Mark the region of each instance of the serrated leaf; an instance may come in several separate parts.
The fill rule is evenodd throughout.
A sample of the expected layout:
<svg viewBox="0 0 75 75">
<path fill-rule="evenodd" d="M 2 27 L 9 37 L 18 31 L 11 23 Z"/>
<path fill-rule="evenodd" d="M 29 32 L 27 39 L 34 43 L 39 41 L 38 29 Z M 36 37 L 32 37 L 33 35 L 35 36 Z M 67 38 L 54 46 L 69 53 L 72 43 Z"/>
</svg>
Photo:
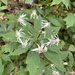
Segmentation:
<svg viewBox="0 0 75 75">
<path fill-rule="evenodd" d="M 75 23 L 75 14 L 69 13 L 65 19 L 64 19 L 66 22 L 67 28 L 68 28 L 74 25 Z"/>
<path fill-rule="evenodd" d="M 57 53 L 49 52 L 45 52 L 47 53 L 44 53 L 45 57 L 56 66 L 56 69 L 57 67 L 60 71 L 64 72 L 65 70 L 64 66 L 63 65 L 63 61 L 62 63 L 61 56 Z M 58 64 L 58 62 L 59 62 L 59 63 Z"/>
</svg>

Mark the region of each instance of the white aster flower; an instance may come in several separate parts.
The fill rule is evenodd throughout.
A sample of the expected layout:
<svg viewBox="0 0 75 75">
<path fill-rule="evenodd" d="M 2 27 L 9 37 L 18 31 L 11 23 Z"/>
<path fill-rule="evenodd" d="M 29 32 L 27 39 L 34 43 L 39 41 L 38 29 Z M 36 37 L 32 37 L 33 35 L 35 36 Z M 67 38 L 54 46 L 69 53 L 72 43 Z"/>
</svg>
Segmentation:
<svg viewBox="0 0 75 75">
<path fill-rule="evenodd" d="M 49 22 L 46 20 L 42 20 L 41 24 L 42 28 L 45 28 L 50 26 L 50 22 Z"/>
<path fill-rule="evenodd" d="M 37 16 L 36 10 L 33 10 L 30 16 L 30 19 L 38 19 L 38 14 Z"/>
<path fill-rule="evenodd" d="M 22 48 L 26 48 L 26 47 L 28 44 L 28 40 L 25 41 L 20 44 L 22 44 Z"/>
<path fill-rule="evenodd" d="M 58 45 L 60 41 L 60 39 L 58 37 L 54 36 L 51 35 L 51 39 L 48 38 L 49 42 L 46 43 L 48 47 L 49 44 L 50 46 L 55 44 L 55 45 L 59 46 Z"/>
<path fill-rule="evenodd" d="M 39 53 L 39 54 L 43 52 L 46 52 L 47 51 L 47 47 L 44 47 L 44 43 L 43 45 L 42 43 L 40 47 L 37 43 L 38 47 L 38 48 L 33 49 L 30 51 L 34 51 Z"/>
<path fill-rule="evenodd" d="M 23 21 L 28 18 L 24 18 L 26 17 L 26 14 L 23 13 L 22 16 L 21 14 L 17 20 L 22 26 L 26 26 L 26 23 Z"/>
<path fill-rule="evenodd" d="M 25 33 L 21 31 L 23 30 L 22 29 L 18 30 L 20 31 L 16 30 L 16 35 L 17 41 L 20 40 L 21 36 L 22 38 Z"/>
<path fill-rule="evenodd" d="M 19 38 L 18 41 L 20 44 L 21 42 L 22 48 L 26 48 L 26 47 L 28 44 L 28 40 L 24 41 L 23 42 L 21 38 Z"/>
</svg>

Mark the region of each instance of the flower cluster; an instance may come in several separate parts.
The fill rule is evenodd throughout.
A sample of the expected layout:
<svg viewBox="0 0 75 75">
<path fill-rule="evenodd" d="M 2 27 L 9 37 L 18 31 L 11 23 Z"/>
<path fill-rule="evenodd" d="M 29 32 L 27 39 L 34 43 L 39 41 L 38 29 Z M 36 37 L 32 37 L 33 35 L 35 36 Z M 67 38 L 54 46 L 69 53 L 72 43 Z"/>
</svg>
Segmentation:
<svg viewBox="0 0 75 75">
<path fill-rule="evenodd" d="M 22 39 L 24 34 L 26 33 L 22 32 L 22 29 L 21 29 L 18 31 L 17 29 L 16 33 L 16 37 L 18 42 L 21 43 L 23 49 L 24 48 L 27 46 L 28 42 L 28 40 L 23 41 Z"/>
<path fill-rule="evenodd" d="M 60 41 L 58 37 L 54 35 L 52 36 L 51 34 L 51 38 L 47 38 L 49 41 L 45 43 L 42 43 L 41 46 L 38 44 L 37 43 L 37 48 L 32 49 L 31 51 L 36 51 L 34 52 L 42 53 L 47 51 L 47 47 L 46 46 L 50 45 L 50 46 L 54 45 L 54 44 L 58 46 L 58 45 Z M 23 49 L 24 48 L 27 46 L 28 42 L 28 40 L 24 40 L 24 42 L 22 38 L 24 37 L 22 36 L 26 34 L 25 33 L 21 31 L 23 30 L 21 29 L 18 31 L 17 29 L 16 33 L 16 37 L 18 42 L 21 43 Z M 27 17 L 26 19 L 26 14 L 22 13 L 24 14 L 20 15 L 20 16 L 17 20 L 22 26 L 26 26 L 26 24 L 24 20 L 28 19 Z M 42 20 L 41 23 L 41 28 L 40 32 L 42 29 L 46 29 L 44 28 L 50 27 L 51 24 L 49 24 L 51 23 L 46 20 Z M 38 19 L 38 14 L 37 16 L 36 10 L 33 10 L 30 16 L 30 19 Z M 44 34 L 44 38 L 46 38 L 46 31 L 42 31 L 42 34 Z"/>
<path fill-rule="evenodd" d="M 42 29 L 50 26 L 50 22 L 49 22 L 46 20 L 42 20 L 41 25 Z"/>
</svg>

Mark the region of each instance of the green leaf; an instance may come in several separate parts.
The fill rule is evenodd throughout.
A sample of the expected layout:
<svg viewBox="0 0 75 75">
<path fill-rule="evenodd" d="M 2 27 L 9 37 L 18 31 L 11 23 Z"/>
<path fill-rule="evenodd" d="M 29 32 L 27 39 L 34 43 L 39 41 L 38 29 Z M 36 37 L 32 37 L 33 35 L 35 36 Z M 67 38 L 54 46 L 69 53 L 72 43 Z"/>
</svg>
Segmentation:
<svg viewBox="0 0 75 75">
<path fill-rule="evenodd" d="M 42 71 L 44 67 L 48 64 L 50 64 L 45 60 L 40 58 L 39 54 L 35 52 L 29 52 L 26 60 L 27 68 L 30 74 L 31 75 L 39 75 Z"/>
<path fill-rule="evenodd" d="M 67 28 L 68 28 L 74 25 L 75 23 L 75 14 L 69 13 L 65 19 L 64 19 L 66 22 Z"/>
<path fill-rule="evenodd" d="M 62 25 L 60 21 L 56 18 L 55 19 L 52 15 L 51 17 L 48 17 L 48 19 L 50 22 L 51 23 L 56 26 L 57 26 L 61 27 Z"/>
<path fill-rule="evenodd" d="M 32 4 L 33 0 L 28 0 L 29 3 Z"/>
<path fill-rule="evenodd" d="M 39 64 L 38 63 L 40 59 L 39 54 L 34 52 L 29 52 L 26 60 L 27 68 L 30 74 L 31 75 L 40 75 L 38 74 L 37 73 L 37 69 L 39 69 Z"/>
<path fill-rule="evenodd" d="M 70 51 L 69 54 L 69 66 L 72 67 L 74 62 L 74 58 L 72 53 Z"/>
<path fill-rule="evenodd" d="M 39 32 L 41 29 L 41 25 L 42 17 L 40 16 L 39 15 L 38 19 L 35 19 L 34 24 L 34 28 L 36 32 Z"/>
<path fill-rule="evenodd" d="M 1 12 L 0 11 L 0 16 L 2 16 L 6 13 Z"/>
<path fill-rule="evenodd" d="M 44 75 L 52 75 L 52 68 L 51 70 L 50 66 L 48 66 L 45 68 L 45 72 Z"/>
<path fill-rule="evenodd" d="M 65 5 L 68 10 L 68 6 L 70 5 L 70 0 L 62 0 L 62 1 Z"/>
<path fill-rule="evenodd" d="M 55 45 L 51 45 L 53 46 L 48 46 L 49 51 L 57 53 L 61 53 L 60 52 L 59 48 Z"/>
<path fill-rule="evenodd" d="M 2 65 L 2 60 L 0 58 L 0 75 L 3 75 L 4 67 L 4 65 Z"/>
<path fill-rule="evenodd" d="M 21 55 L 23 53 L 27 52 L 27 50 L 28 50 L 30 46 L 26 47 L 27 48 L 22 48 L 21 44 L 19 47 L 9 54 L 9 56 Z"/>
<path fill-rule="evenodd" d="M 51 6 L 57 4 L 61 3 L 62 0 L 53 0 Z"/>
<path fill-rule="evenodd" d="M 63 51 L 60 53 L 62 60 L 65 60 L 67 57 L 69 53 L 68 51 Z"/>
<path fill-rule="evenodd" d="M 46 58 L 56 66 L 56 68 L 63 72 L 65 71 L 65 69 L 63 65 L 63 62 L 62 62 L 60 54 L 51 52 L 45 52 L 44 54 Z M 59 63 L 58 64 L 58 62 L 59 62 Z"/>
<path fill-rule="evenodd" d="M 37 8 L 37 12 L 42 15 L 44 16 L 44 11 L 39 8 Z"/>
<path fill-rule="evenodd" d="M 61 50 L 65 44 L 65 42 L 63 40 L 59 42 L 61 43 L 58 45 Z"/>
<path fill-rule="evenodd" d="M 75 46 L 74 45 L 70 45 L 69 47 L 69 51 L 71 51 L 75 52 Z"/>
<path fill-rule="evenodd" d="M 15 37 L 16 33 L 15 31 L 11 31 L 13 32 L 9 32 L 7 33 L 2 35 L 4 40 L 7 41 L 16 42 L 16 35 Z"/>
<path fill-rule="evenodd" d="M 3 75 L 8 75 L 15 67 L 13 63 L 9 63 L 5 69 L 4 70 Z"/>
<path fill-rule="evenodd" d="M 10 61 L 11 63 L 10 57 L 8 55 L 2 54 L 1 56 L 4 61 Z"/>
<path fill-rule="evenodd" d="M 1 0 L 3 3 L 7 5 L 7 0 Z"/>
<path fill-rule="evenodd" d="M 1 5 L 0 10 L 4 10 L 7 9 L 7 6 L 2 6 Z"/>
<path fill-rule="evenodd" d="M 56 4 L 60 4 L 62 1 L 63 3 L 66 7 L 67 9 L 70 3 L 70 0 L 53 0 L 51 6 Z"/>
</svg>

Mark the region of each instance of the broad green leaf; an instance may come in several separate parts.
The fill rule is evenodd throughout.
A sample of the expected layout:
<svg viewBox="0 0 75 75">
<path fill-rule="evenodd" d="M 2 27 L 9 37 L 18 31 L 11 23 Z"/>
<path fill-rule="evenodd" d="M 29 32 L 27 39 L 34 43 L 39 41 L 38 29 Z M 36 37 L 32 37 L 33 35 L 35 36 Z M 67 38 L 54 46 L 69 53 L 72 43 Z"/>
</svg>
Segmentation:
<svg viewBox="0 0 75 75">
<path fill-rule="evenodd" d="M 51 6 L 57 4 L 61 3 L 62 0 L 53 0 Z"/>
<path fill-rule="evenodd" d="M 11 63 L 10 57 L 7 55 L 2 54 L 1 56 L 3 60 L 7 62 L 8 61 L 10 61 Z"/>
<path fill-rule="evenodd" d="M 72 67 L 74 63 L 74 60 L 73 55 L 70 51 L 69 54 L 69 66 Z"/>
<path fill-rule="evenodd" d="M 45 68 L 45 72 L 44 75 L 52 75 L 52 68 L 51 70 L 50 66 L 48 66 Z"/>
<path fill-rule="evenodd" d="M 75 46 L 74 45 L 70 45 L 69 47 L 69 51 L 71 51 L 75 52 Z"/>
<path fill-rule="evenodd" d="M 1 5 L 0 10 L 4 10 L 7 9 L 7 6 L 2 6 Z"/>
<path fill-rule="evenodd" d="M 4 67 L 4 65 L 2 65 L 2 61 L 0 57 L 0 75 L 3 75 Z"/>
<path fill-rule="evenodd" d="M 67 9 L 70 3 L 70 0 L 53 0 L 51 6 L 56 4 L 60 4 L 62 2 L 66 7 Z"/>
<path fill-rule="evenodd" d="M 27 68 L 30 74 L 31 75 L 40 75 L 38 74 L 37 73 L 38 68 L 39 70 L 39 64 L 40 58 L 38 53 L 33 52 L 29 52 L 26 60 Z"/>
<path fill-rule="evenodd" d="M 61 59 L 64 60 L 66 59 L 69 53 L 68 51 L 63 51 L 59 54 L 61 55 Z"/>
<path fill-rule="evenodd" d="M 28 0 L 29 3 L 32 4 L 33 0 Z"/>
<path fill-rule="evenodd" d="M 39 8 L 37 8 L 37 12 L 42 15 L 44 16 L 44 11 Z"/>
<path fill-rule="evenodd" d="M 70 0 L 62 0 L 62 1 L 65 5 L 67 9 L 68 9 L 68 8 L 70 4 Z"/>
<path fill-rule="evenodd" d="M 3 3 L 7 5 L 7 0 L 1 0 Z"/>
<path fill-rule="evenodd" d="M 51 52 L 45 52 L 44 54 L 46 58 L 56 66 L 56 68 L 63 72 L 65 71 L 65 68 L 64 68 L 62 60 L 60 54 Z"/>
<path fill-rule="evenodd" d="M 15 67 L 13 63 L 9 63 L 5 69 L 4 70 L 3 75 L 8 75 Z"/>
<path fill-rule="evenodd" d="M 42 72 L 44 67 L 48 64 L 50 64 L 45 60 L 40 58 L 39 54 L 35 52 L 29 52 L 26 60 L 27 68 L 30 74 L 31 75 L 38 75 Z"/>
<path fill-rule="evenodd" d="M 48 19 L 50 22 L 51 23 L 56 26 L 57 26 L 61 27 L 62 25 L 60 21 L 58 19 L 51 16 L 51 17 L 48 18 Z"/>
<path fill-rule="evenodd" d="M 11 52 L 11 49 L 9 44 L 6 44 L 2 46 L 1 50 L 6 53 L 9 52 Z"/>
<path fill-rule="evenodd" d="M 58 45 L 61 50 L 65 44 L 66 43 L 62 40 L 63 41 L 60 41 L 59 45 Z"/>
<path fill-rule="evenodd" d="M 48 46 L 49 51 L 56 53 L 60 53 L 60 52 L 59 48 L 55 45 L 51 45 L 53 46 Z"/>
<path fill-rule="evenodd" d="M 7 41 L 16 42 L 16 35 L 15 37 L 16 33 L 17 32 L 11 31 L 13 32 L 9 32 L 2 35 L 4 40 Z"/>
<path fill-rule="evenodd" d="M 27 48 L 22 48 L 21 44 L 19 47 L 9 54 L 9 56 L 20 55 L 23 53 L 27 52 L 27 50 L 28 50 L 30 46 L 26 47 Z"/>
<path fill-rule="evenodd" d="M 40 32 L 41 28 L 41 24 L 42 18 L 43 17 L 39 16 L 38 19 L 35 19 L 34 24 L 34 28 L 36 32 Z"/>
<path fill-rule="evenodd" d="M 67 28 L 68 28 L 74 25 L 75 23 L 75 14 L 69 13 L 65 19 L 63 20 L 66 21 Z"/>
</svg>

